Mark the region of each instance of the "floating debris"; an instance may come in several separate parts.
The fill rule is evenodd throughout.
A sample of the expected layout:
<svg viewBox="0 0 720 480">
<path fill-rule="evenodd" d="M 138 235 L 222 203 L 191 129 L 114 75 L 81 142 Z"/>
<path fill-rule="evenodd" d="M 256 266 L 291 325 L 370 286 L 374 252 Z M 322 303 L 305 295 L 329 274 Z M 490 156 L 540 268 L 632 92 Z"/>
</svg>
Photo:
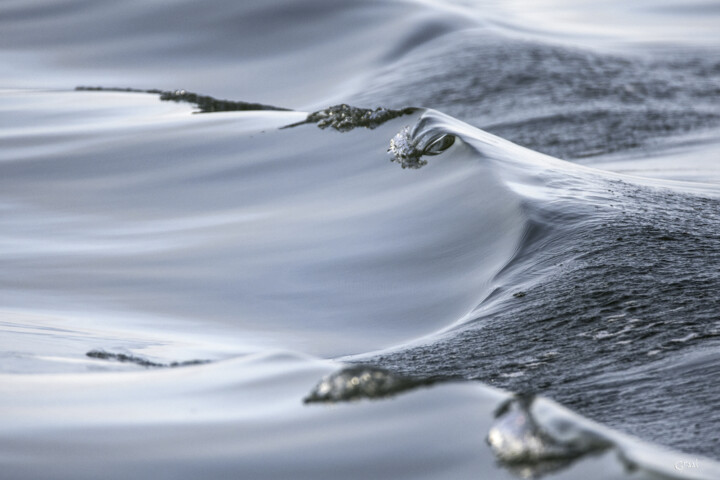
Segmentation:
<svg viewBox="0 0 720 480">
<path fill-rule="evenodd" d="M 355 107 L 344 104 L 340 104 L 309 114 L 306 120 L 289 125 L 282 128 L 288 128 L 310 123 L 316 123 L 321 129 L 332 128 L 341 132 L 346 132 L 358 127 L 373 129 L 392 119 L 405 115 L 411 114 L 418 109 L 412 108 L 405 108 L 401 110 L 393 110 L 380 107 L 374 110 Z"/>
<path fill-rule="evenodd" d="M 323 378 L 304 400 L 305 403 L 324 402 L 336 402 L 367 398 L 371 399 L 387 397 L 415 387 L 431 384 L 429 380 L 420 380 L 400 375 L 378 367 L 361 365 L 344 368 Z"/>
<path fill-rule="evenodd" d="M 185 102 L 194 104 L 200 109 L 199 113 L 223 112 L 228 111 L 256 111 L 261 110 L 284 111 L 292 111 L 288 109 L 255 103 L 217 99 L 210 96 L 201 95 L 183 90 L 166 91 L 154 89 L 147 90 L 127 88 L 113 88 L 99 87 L 79 86 L 74 90 L 79 91 L 93 91 L 122 92 L 156 94 L 160 96 L 160 100 L 165 101 Z"/>
<path fill-rule="evenodd" d="M 211 362 L 207 360 L 193 360 L 181 362 L 173 362 L 168 364 L 153 362 L 144 358 L 120 353 L 111 353 L 100 350 L 92 350 L 86 353 L 86 355 L 91 358 L 116 361 L 126 363 L 131 363 L 148 368 L 171 368 L 196 365 L 201 365 Z"/>
</svg>

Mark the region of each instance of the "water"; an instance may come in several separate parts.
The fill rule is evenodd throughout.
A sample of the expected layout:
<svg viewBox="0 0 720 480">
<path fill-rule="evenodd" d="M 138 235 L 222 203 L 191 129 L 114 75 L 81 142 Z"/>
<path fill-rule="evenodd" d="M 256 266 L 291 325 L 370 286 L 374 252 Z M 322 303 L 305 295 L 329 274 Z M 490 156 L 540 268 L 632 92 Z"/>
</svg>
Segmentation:
<svg viewBox="0 0 720 480">
<path fill-rule="evenodd" d="M 9 478 L 197 478 L 337 478 L 404 478 L 535 477 L 566 478 L 719 478 L 720 426 L 718 381 L 720 246 L 719 98 L 718 7 L 712 2 L 597 6 L 588 2 L 397 2 L 204 2 L 170 1 L 147 4 L 69 1 L 3 2 L 0 11 L 0 235 L 0 359 L 1 395 L 0 462 Z M 400 393 L 392 398 L 320 405 L 303 403 L 322 377 L 358 361 L 388 370 L 348 370 L 320 389 L 339 388 L 334 400 Z M 203 112 L 184 94 L 159 96 L 178 87 L 222 99 L 293 109 Z M 306 120 L 308 113 L 342 102 L 363 107 L 416 108 L 385 117 L 380 111 L 336 125 L 343 108 Z M 499 411 L 509 392 L 522 393 L 517 407 Z"/>
</svg>

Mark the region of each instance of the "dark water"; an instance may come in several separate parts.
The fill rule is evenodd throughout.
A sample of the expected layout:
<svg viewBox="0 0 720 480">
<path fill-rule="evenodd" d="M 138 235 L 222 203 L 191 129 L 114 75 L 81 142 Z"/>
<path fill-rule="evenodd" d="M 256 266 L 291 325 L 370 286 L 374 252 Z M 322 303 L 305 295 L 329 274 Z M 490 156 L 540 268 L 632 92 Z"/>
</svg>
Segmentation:
<svg viewBox="0 0 720 480">
<path fill-rule="evenodd" d="M 695 448 L 711 456 L 720 450 L 720 420 L 715 409 L 718 347 L 720 341 L 719 302 L 716 293 L 720 288 L 720 259 L 717 248 L 720 205 L 718 199 L 680 194 L 616 181 L 607 183 L 607 204 L 586 215 L 548 218 L 548 212 L 539 212 L 536 222 L 530 223 L 523 247 L 498 277 L 501 282 L 471 320 L 430 344 L 378 357 L 377 362 L 404 372 L 422 376 L 471 378 L 514 391 L 541 392 L 589 416 L 680 449 Z"/>
<path fill-rule="evenodd" d="M 370 81 L 369 87 L 351 99 L 355 102 L 392 106 L 427 105 L 467 121 L 487 131 L 532 149 L 564 159 L 592 156 L 656 145 L 668 136 L 717 127 L 720 122 L 719 104 L 720 60 L 717 53 L 670 51 L 642 55 L 636 52 L 623 55 L 565 45 L 549 44 L 498 36 L 472 30 L 446 35 L 426 48 L 417 49 Z"/>
<path fill-rule="evenodd" d="M 588 2 L 278 1 L 129 3 L 71 1 L 4 2 L 0 7 L 0 276 L 0 465 L 13 478 L 198 478 L 338 478 L 505 478 L 717 478 L 720 471 L 720 388 L 720 252 L 720 59 L 716 3 L 635 2 L 598 5 Z M 302 400 L 372 397 L 409 389 L 393 399 L 320 406 Z M 351 370 L 318 384 L 322 376 L 341 368 L 341 362 L 368 363 L 388 370 Z M 516 427 L 529 454 L 517 454 L 510 439 Z M 514 410 L 496 407 L 509 399 L 507 391 L 523 393 Z"/>
</svg>

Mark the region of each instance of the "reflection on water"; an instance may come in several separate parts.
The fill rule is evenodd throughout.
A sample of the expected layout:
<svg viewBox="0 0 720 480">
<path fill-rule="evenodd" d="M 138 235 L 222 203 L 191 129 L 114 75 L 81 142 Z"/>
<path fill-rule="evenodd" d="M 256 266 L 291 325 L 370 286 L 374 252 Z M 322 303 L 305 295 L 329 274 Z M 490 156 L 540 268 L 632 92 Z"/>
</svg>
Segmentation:
<svg viewBox="0 0 720 480">
<path fill-rule="evenodd" d="M 719 478 L 718 450 L 716 402 L 718 196 L 716 155 L 718 59 L 707 47 L 715 45 L 717 8 L 709 3 L 486 2 L 270 0 L 193 2 L 180 0 L 151 4 L 36 0 L 0 4 L 0 268 L 0 465 L 7 478 L 200 478 L 337 478 L 477 478 L 657 478 L 661 476 Z M 543 398 L 549 394 L 612 426 L 689 453 L 669 453 L 580 417 Z M 540 396 L 512 396 L 479 384 L 446 382 L 470 378 Z M 699 413 L 703 420 L 685 428 L 673 420 Z M 481 127 L 532 149 L 522 148 L 475 127 Z M 338 365 L 337 357 L 373 365 Z M 580 160 L 584 167 L 537 153 Z M 639 179 L 602 170 L 652 177 Z"/>
</svg>

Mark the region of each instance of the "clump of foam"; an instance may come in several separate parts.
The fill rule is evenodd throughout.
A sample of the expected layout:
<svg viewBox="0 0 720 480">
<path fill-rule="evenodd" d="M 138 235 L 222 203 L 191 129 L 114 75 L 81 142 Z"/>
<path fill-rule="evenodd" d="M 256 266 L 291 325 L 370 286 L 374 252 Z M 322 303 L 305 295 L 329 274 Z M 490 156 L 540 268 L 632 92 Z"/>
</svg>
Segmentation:
<svg viewBox="0 0 720 480">
<path fill-rule="evenodd" d="M 393 156 L 392 161 L 400 164 L 404 168 L 408 168 L 417 169 L 427 164 L 427 160 L 422 158 L 422 152 L 417 149 L 412 139 L 410 127 L 406 126 L 391 139 L 388 150 Z"/>
<path fill-rule="evenodd" d="M 404 168 L 408 168 L 415 169 L 420 168 L 428 163 L 424 157 L 437 155 L 443 152 L 452 146 L 455 142 L 455 136 L 436 128 L 428 128 L 423 118 L 413 127 L 406 126 L 391 139 L 388 152 L 392 154 L 391 161 L 398 163 Z"/>
</svg>

